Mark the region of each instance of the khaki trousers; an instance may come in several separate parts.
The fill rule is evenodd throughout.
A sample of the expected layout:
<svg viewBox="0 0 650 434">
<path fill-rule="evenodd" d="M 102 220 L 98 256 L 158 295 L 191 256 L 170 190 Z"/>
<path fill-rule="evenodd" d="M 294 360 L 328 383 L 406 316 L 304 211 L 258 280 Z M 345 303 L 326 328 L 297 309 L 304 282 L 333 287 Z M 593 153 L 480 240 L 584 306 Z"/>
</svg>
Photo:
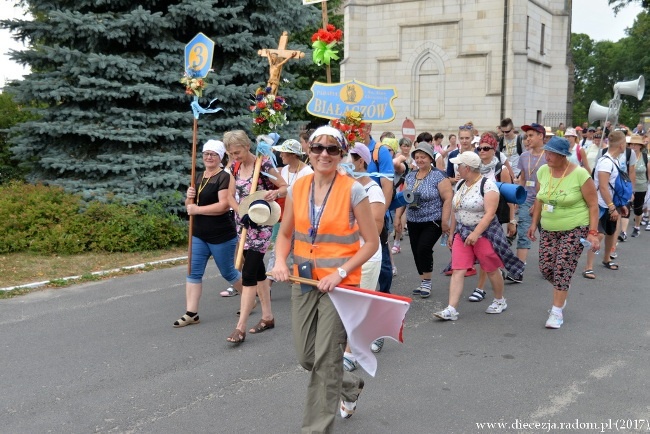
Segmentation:
<svg viewBox="0 0 650 434">
<path fill-rule="evenodd" d="M 343 369 L 343 354 L 347 338 L 345 330 L 338 314 L 328 294 L 323 293 L 315 289 L 303 295 L 299 284 L 292 284 L 292 324 L 295 348 L 301 365 L 311 373 L 305 404 L 302 433 L 332 433 L 335 417 L 340 405 L 340 399 L 347 401 L 356 401 L 361 391 L 361 378 Z"/>
</svg>

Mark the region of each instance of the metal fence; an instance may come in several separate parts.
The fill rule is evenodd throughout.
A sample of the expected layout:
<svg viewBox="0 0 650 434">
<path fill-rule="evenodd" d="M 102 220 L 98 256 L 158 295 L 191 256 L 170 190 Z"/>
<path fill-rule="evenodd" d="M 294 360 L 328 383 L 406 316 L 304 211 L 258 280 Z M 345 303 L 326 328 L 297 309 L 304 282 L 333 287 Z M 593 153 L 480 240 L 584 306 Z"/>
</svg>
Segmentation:
<svg viewBox="0 0 650 434">
<path fill-rule="evenodd" d="M 543 123 L 544 126 L 548 126 L 554 129 L 558 127 L 560 123 L 564 123 L 565 127 L 569 127 L 572 126 L 572 114 L 565 112 L 549 112 L 544 115 L 542 124 Z"/>
</svg>

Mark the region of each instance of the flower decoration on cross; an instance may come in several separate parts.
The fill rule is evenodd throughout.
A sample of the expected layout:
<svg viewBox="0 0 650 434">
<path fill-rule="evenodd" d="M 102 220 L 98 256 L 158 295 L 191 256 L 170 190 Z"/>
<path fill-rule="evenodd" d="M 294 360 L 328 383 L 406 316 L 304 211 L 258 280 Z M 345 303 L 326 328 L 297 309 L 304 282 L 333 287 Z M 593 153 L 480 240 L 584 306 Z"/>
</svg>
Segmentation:
<svg viewBox="0 0 650 434">
<path fill-rule="evenodd" d="M 250 107 L 253 120 L 253 124 L 252 131 L 254 135 L 267 134 L 274 131 L 279 127 L 288 124 L 286 112 L 289 107 L 284 98 L 280 96 L 272 95 L 270 87 L 259 87 L 256 91 Z"/>
<path fill-rule="evenodd" d="M 331 126 L 339 130 L 348 142 L 352 144 L 356 142 L 364 142 L 364 130 L 365 124 L 363 121 L 363 115 L 357 111 L 350 110 L 344 113 L 344 114 L 340 119 L 335 119 L 330 122 Z"/>
<path fill-rule="evenodd" d="M 343 32 L 332 25 L 328 24 L 325 29 L 322 28 L 312 35 L 313 60 L 316 65 L 330 65 L 331 60 L 339 60 L 338 51 L 333 48 L 343 39 Z"/>
</svg>

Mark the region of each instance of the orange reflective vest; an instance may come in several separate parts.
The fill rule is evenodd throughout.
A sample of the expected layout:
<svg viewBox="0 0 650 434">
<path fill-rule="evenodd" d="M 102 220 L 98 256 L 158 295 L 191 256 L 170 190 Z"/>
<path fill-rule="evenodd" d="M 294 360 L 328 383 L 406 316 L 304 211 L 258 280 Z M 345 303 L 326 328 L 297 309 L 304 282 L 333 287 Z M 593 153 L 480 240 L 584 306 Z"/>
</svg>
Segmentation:
<svg viewBox="0 0 650 434">
<path fill-rule="evenodd" d="M 310 174 L 299 179 L 293 184 L 293 206 L 295 222 L 294 267 L 294 275 L 298 275 L 298 265 L 308 260 L 312 262 L 312 272 L 313 278 L 319 280 L 332 273 L 337 272 L 337 268 L 349 260 L 360 248 L 359 230 L 356 221 L 350 227 L 351 199 L 351 191 L 354 179 L 337 173 L 335 181 L 324 208 L 318 228 L 318 232 L 313 245 L 309 232 L 311 226 L 310 217 L 310 204 L 311 186 L 314 174 Z M 349 285 L 359 285 L 361 276 L 361 266 L 356 269 L 348 272 L 347 276 L 341 283 Z"/>
</svg>

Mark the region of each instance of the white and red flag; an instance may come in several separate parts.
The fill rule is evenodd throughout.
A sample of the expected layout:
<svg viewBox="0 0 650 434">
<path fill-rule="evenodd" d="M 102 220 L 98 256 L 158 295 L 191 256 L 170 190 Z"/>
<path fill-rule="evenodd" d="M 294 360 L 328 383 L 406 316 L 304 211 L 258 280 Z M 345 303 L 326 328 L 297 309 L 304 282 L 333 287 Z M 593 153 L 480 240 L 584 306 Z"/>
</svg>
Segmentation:
<svg viewBox="0 0 650 434">
<path fill-rule="evenodd" d="M 338 312 L 347 333 L 348 341 L 352 352 L 357 360 L 367 373 L 374 377 L 377 369 L 377 360 L 370 348 L 373 341 L 381 337 L 390 338 L 403 343 L 403 327 L 406 313 L 410 307 L 411 299 L 406 297 L 342 285 L 335 288 L 329 295 Z"/>
</svg>

